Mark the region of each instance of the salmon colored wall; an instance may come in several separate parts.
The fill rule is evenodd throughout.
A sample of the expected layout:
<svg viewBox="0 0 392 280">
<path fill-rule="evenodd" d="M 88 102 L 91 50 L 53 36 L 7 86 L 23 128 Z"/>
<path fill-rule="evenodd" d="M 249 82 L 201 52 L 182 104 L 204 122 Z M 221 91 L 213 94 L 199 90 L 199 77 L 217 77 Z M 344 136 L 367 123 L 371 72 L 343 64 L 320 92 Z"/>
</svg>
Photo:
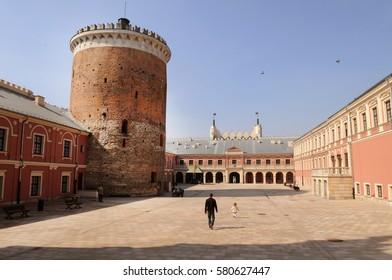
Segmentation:
<svg viewBox="0 0 392 280">
<path fill-rule="evenodd" d="M 392 169 L 391 165 L 392 157 L 392 132 L 384 135 L 352 143 L 352 153 L 354 182 L 359 182 L 363 188 L 364 183 L 369 183 L 373 194 L 375 184 L 382 184 L 383 188 L 383 197 L 387 197 L 388 188 L 388 184 L 392 184 Z"/>
</svg>

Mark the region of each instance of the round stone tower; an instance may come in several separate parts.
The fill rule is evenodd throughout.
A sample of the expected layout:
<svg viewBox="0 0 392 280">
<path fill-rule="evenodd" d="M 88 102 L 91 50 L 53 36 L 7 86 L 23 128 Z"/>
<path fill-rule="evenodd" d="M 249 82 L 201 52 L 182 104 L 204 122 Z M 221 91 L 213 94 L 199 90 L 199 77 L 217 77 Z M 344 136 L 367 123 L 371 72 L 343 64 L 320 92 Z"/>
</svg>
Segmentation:
<svg viewBox="0 0 392 280">
<path fill-rule="evenodd" d="M 80 30 L 71 38 L 70 45 L 73 56 L 70 111 L 75 119 L 82 123 L 92 132 L 87 149 L 87 165 L 85 183 L 86 189 L 95 189 L 101 185 L 107 195 L 119 195 L 142 196 L 159 194 L 163 187 L 165 156 L 165 138 L 167 81 L 166 66 L 171 56 L 171 52 L 164 39 L 156 33 L 130 24 L 128 19 L 120 18 L 117 24 L 108 24 L 90 25 Z"/>
</svg>

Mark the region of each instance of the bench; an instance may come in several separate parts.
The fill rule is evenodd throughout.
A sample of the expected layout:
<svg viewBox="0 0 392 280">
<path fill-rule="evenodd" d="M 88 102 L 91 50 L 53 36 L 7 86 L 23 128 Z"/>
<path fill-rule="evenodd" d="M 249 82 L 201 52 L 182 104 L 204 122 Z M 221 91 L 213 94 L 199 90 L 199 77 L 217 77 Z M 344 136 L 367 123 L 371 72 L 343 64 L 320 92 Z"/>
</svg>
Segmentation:
<svg viewBox="0 0 392 280">
<path fill-rule="evenodd" d="M 28 212 L 31 211 L 27 209 L 26 210 L 25 205 L 19 204 L 15 205 L 11 205 L 5 206 L 4 205 L 3 210 L 6 214 L 5 220 L 6 219 L 12 219 L 12 215 L 15 213 L 22 213 L 21 216 L 22 216 L 28 217 Z"/>
<path fill-rule="evenodd" d="M 81 208 L 81 203 L 82 202 L 78 201 L 78 197 L 72 196 L 73 197 L 68 197 L 64 198 L 64 201 L 66 205 L 66 208 L 64 209 L 72 209 L 72 206 L 76 206 L 73 208 Z"/>
</svg>

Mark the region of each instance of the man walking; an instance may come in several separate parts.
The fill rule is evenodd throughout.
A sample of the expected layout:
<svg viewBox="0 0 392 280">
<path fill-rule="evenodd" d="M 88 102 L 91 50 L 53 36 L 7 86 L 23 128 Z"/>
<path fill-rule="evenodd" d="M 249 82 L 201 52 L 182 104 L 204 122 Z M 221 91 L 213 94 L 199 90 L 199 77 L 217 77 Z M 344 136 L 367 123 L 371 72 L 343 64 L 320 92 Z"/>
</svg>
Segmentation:
<svg viewBox="0 0 392 280">
<path fill-rule="evenodd" d="M 218 214 L 218 210 L 216 201 L 213 197 L 213 194 L 211 193 L 209 198 L 206 200 L 205 205 L 205 213 L 209 212 L 208 213 L 208 221 L 210 229 L 212 230 L 214 225 L 215 217 L 215 210 Z"/>
</svg>

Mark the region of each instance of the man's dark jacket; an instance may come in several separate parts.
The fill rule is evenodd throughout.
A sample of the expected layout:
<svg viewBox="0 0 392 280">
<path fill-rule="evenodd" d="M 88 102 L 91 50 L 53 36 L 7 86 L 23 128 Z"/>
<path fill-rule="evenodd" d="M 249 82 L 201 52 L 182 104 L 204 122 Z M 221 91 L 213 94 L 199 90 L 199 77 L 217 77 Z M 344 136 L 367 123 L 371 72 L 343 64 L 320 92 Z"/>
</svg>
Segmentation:
<svg viewBox="0 0 392 280">
<path fill-rule="evenodd" d="M 210 212 L 214 212 L 214 208 L 217 213 L 218 211 L 217 204 L 215 199 L 211 197 L 207 199 L 205 203 L 205 213 Z"/>
</svg>

